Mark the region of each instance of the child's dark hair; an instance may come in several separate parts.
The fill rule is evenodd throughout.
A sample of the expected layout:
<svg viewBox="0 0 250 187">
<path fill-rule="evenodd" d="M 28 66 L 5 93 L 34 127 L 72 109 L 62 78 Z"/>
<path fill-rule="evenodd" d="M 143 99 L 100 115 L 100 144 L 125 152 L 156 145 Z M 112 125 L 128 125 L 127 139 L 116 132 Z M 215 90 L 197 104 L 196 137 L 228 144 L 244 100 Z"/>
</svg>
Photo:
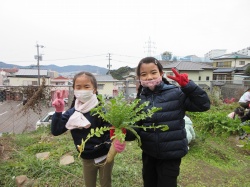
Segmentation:
<svg viewBox="0 0 250 187">
<path fill-rule="evenodd" d="M 234 110 L 235 114 L 236 114 L 240 117 L 244 116 L 244 108 L 240 107 L 238 107 Z"/>
<path fill-rule="evenodd" d="M 85 72 L 83 71 L 78 73 L 74 76 L 73 81 L 73 90 L 75 86 L 75 82 L 78 77 L 85 75 L 88 77 L 93 85 L 93 86 L 96 90 L 96 95 L 98 95 L 97 88 L 97 81 L 94 75 L 88 72 Z M 75 104 L 76 97 L 74 96 L 72 103 L 70 107 L 71 108 L 73 108 Z"/>
<path fill-rule="evenodd" d="M 136 69 L 136 73 L 138 78 L 140 77 L 140 68 L 143 63 L 147 64 L 152 63 L 153 63 L 157 66 L 160 73 L 163 73 L 163 67 L 162 65 L 156 58 L 152 57 L 146 57 L 142 59 L 141 59 Z M 138 99 L 142 90 L 142 85 L 140 84 L 138 88 L 137 97 Z M 162 77 L 162 81 L 167 84 L 170 84 L 165 77 Z"/>
</svg>

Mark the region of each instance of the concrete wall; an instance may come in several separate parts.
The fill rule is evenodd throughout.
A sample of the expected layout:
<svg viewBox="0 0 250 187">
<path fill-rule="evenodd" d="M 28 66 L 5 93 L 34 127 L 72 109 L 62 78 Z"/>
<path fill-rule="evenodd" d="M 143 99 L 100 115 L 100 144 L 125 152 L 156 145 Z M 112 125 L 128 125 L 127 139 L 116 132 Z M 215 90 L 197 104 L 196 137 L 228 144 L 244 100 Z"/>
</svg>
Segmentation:
<svg viewBox="0 0 250 187">
<path fill-rule="evenodd" d="M 247 89 L 247 88 L 241 85 L 224 85 L 226 86 L 222 86 L 221 89 L 221 95 L 222 99 L 231 98 L 235 98 L 236 100 L 234 101 L 238 101 L 239 99 Z"/>
</svg>

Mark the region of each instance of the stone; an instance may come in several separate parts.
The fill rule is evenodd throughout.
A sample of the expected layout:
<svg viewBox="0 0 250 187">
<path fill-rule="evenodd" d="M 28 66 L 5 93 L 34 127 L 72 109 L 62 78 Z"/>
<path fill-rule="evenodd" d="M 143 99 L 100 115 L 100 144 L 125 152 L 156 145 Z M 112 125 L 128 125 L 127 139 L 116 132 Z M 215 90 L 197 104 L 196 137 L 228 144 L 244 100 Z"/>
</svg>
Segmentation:
<svg viewBox="0 0 250 187">
<path fill-rule="evenodd" d="M 37 153 L 36 156 L 38 159 L 44 160 L 49 158 L 49 156 L 50 152 L 44 152 L 40 153 Z"/>
<path fill-rule="evenodd" d="M 60 160 L 60 165 L 68 165 L 72 163 L 74 163 L 74 157 L 70 155 L 65 155 L 61 157 Z"/>
</svg>

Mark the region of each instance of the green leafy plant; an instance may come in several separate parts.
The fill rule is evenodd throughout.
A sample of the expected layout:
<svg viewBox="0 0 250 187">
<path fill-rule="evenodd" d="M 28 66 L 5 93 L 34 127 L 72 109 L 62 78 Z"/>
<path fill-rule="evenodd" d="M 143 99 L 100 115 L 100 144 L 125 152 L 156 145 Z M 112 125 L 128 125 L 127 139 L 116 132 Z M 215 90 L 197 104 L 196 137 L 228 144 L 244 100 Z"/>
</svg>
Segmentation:
<svg viewBox="0 0 250 187">
<path fill-rule="evenodd" d="M 141 141 L 139 136 L 133 128 L 142 128 L 143 130 L 160 128 L 163 131 L 169 130 L 167 125 L 148 126 L 148 127 L 136 125 L 136 123 L 149 117 L 152 117 L 153 114 L 162 109 L 155 107 L 150 108 L 146 108 L 149 104 L 149 102 L 145 102 L 140 105 L 140 99 L 136 99 L 131 102 L 126 101 L 123 94 L 119 92 L 118 96 L 117 96 L 107 101 L 101 95 L 97 95 L 100 102 L 100 105 L 91 110 L 93 115 L 97 115 L 107 122 L 112 124 L 112 127 L 104 127 L 91 130 L 90 134 L 89 134 L 85 140 L 82 140 L 82 144 L 78 146 L 80 152 L 79 157 L 84 148 L 85 144 L 90 138 L 94 136 L 98 136 L 102 135 L 104 131 L 110 130 L 114 130 L 114 136 L 111 137 L 111 139 L 117 139 L 121 142 L 125 142 L 126 133 L 124 133 L 124 129 L 131 131 L 136 137 L 138 141 L 138 145 L 141 146 Z"/>
</svg>

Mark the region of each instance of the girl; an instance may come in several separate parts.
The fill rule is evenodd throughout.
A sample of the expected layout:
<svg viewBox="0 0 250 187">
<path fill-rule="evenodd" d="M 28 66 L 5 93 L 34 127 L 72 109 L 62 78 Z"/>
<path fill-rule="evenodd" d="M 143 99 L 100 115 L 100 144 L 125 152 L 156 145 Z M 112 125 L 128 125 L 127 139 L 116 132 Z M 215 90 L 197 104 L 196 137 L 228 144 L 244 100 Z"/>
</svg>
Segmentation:
<svg viewBox="0 0 250 187">
<path fill-rule="evenodd" d="M 51 130 L 52 134 L 56 136 L 70 130 L 75 145 L 77 150 L 77 145 L 81 145 L 82 139 L 86 139 L 86 137 L 91 130 L 89 129 L 104 126 L 109 126 L 111 125 L 106 123 L 96 116 L 92 116 L 90 113 L 90 110 L 98 105 L 98 101 L 96 96 L 97 92 L 97 82 L 95 78 L 91 73 L 85 72 L 81 72 L 76 74 L 73 80 L 73 86 L 75 99 L 72 104 L 71 108 L 62 114 L 64 108 L 63 93 L 57 91 L 57 97 L 53 103 L 56 111 L 52 118 Z M 111 187 L 111 175 L 113 166 L 113 162 L 105 164 L 104 166 L 98 166 L 97 163 L 101 163 L 105 162 L 105 159 L 110 147 L 110 141 L 109 132 L 107 131 L 103 136 L 99 137 L 94 136 L 87 141 L 85 148 L 80 157 L 83 159 L 83 164 L 84 178 L 86 187 L 96 187 L 97 174 L 99 171 L 99 178 L 101 187 Z"/>
<path fill-rule="evenodd" d="M 139 63 L 136 71 L 140 84 L 138 89 L 137 98 L 141 99 L 141 103 L 148 101 L 150 101 L 149 108 L 154 106 L 162 108 L 162 110 L 156 112 L 152 117 L 143 121 L 138 125 L 149 126 L 155 125 L 154 126 L 166 124 L 170 129 L 166 131 L 162 131 L 158 129 L 154 130 L 137 130 L 142 142 L 142 158 L 143 168 L 142 172 L 144 184 L 144 187 L 177 187 L 177 177 L 180 171 L 181 158 L 187 154 L 188 150 L 188 142 L 186 136 L 184 115 L 186 111 L 199 112 L 210 110 L 210 101 L 206 92 L 196 85 L 193 81 L 188 80 L 188 74 L 178 74 L 176 70 L 172 69 L 176 77 L 168 76 L 168 77 L 178 82 L 181 87 L 170 84 L 163 76 L 163 68 L 159 61 L 152 57 L 147 57 L 142 59 Z M 131 133 L 127 132 L 126 140 L 130 141 L 135 138 Z"/>
</svg>

